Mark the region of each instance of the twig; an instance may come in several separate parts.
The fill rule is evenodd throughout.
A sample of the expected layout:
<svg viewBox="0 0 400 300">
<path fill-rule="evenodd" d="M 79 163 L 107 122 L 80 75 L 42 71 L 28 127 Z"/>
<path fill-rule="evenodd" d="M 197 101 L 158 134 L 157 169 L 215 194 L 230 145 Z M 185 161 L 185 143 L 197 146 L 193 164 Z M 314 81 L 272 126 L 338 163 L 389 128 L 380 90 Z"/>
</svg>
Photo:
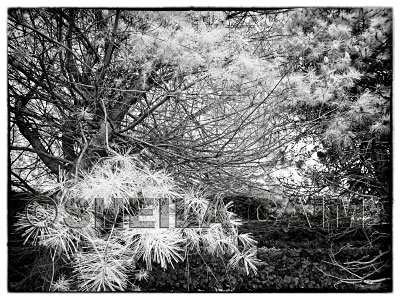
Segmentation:
<svg viewBox="0 0 400 300">
<path fill-rule="evenodd" d="M 16 146 L 12 146 L 11 145 L 10 150 L 14 150 L 27 151 L 32 152 L 37 154 L 41 154 L 53 159 L 58 160 L 65 163 L 70 164 L 72 164 L 72 162 L 63 158 L 54 156 L 48 153 L 34 149 L 33 148 Z"/>
<path fill-rule="evenodd" d="M 351 275 L 351 278 L 342 278 L 328 273 L 316 267 L 317 270 L 330 277 L 337 279 L 339 281 L 335 283 L 335 287 L 339 284 L 343 283 L 350 284 L 358 285 L 362 286 L 364 284 L 373 285 L 390 279 L 391 278 L 366 279 L 373 275 L 378 273 L 387 265 L 384 263 L 376 262 L 377 260 L 389 252 L 390 251 L 382 252 L 380 251 L 378 255 L 372 259 L 368 261 L 363 261 L 361 260 L 367 257 L 365 256 L 359 260 L 347 262 L 341 264 L 336 260 L 335 256 L 341 252 L 345 248 L 349 248 L 349 245 L 347 244 L 334 253 L 331 246 L 331 255 L 330 253 L 331 262 L 323 261 L 323 262 L 333 266 L 337 267 Z M 369 268 L 373 270 L 365 275 L 359 275 L 354 272 L 359 272 Z"/>
<path fill-rule="evenodd" d="M 38 34 L 47 40 L 51 43 L 53 43 L 63 48 L 74 56 L 78 61 L 84 65 L 90 70 L 92 71 L 92 68 L 88 65 L 75 54 L 72 49 L 69 48 L 61 43 L 58 42 L 52 39 L 40 31 L 26 24 L 22 23 L 15 19 L 9 16 L 9 18 L 13 20 L 16 23 L 20 25 L 29 29 Z"/>
<path fill-rule="evenodd" d="M 178 94 L 183 91 L 188 89 L 194 85 L 198 82 L 208 77 L 208 75 L 205 75 L 195 80 L 189 84 L 180 89 L 176 91 L 170 92 L 165 95 L 162 100 L 161 100 L 151 108 L 146 110 L 138 119 L 131 124 L 125 128 L 118 131 L 118 133 L 122 133 L 132 129 L 139 124 L 145 119 L 160 106 L 166 102 L 169 98 L 174 96 Z"/>
<path fill-rule="evenodd" d="M 37 191 L 30 186 L 26 181 L 22 179 L 19 175 L 15 173 L 12 170 L 10 171 L 11 175 L 12 175 L 18 179 L 28 190 L 34 194 L 37 194 Z"/>
<path fill-rule="evenodd" d="M 105 131 L 106 135 L 105 138 L 107 151 L 110 151 L 108 137 L 108 117 L 106 107 L 104 103 L 104 101 L 105 100 L 101 99 L 102 107 L 103 105 L 104 115 Z"/>
<path fill-rule="evenodd" d="M 55 260 L 56 250 L 54 250 L 54 253 L 52 257 L 52 271 L 51 280 L 50 284 L 49 289 L 51 292 L 51 288 L 53 284 L 55 269 Z"/>
<path fill-rule="evenodd" d="M 83 150 L 82 150 L 80 155 L 78 159 L 76 164 L 75 175 L 75 180 L 77 180 L 78 176 L 79 165 L 80 165 L 82 158 L 88 147 L 88 143 L 82 127 L 81 123 L 79 123 L 81 132 L 82 135 L 85 143 Z"/>
<path fill-rule="evenodd" d="M 218 284 L 221 289 L 222 287 L 222 286 L 219 281 L 216 277 L 214 273 L 208 265 L 199 251 L 200 250 L 196 250 L 199 255 L 204 263 L 207 267 L 207 271 L 209 270 L 212 275 Z"/>
<path fill-rule="evenodd" d="M 300 202 L 304 213 L 306 217 L 309 227 L 312 228 L 311 224 L 308 217 L 307 212 L 305 210 L 303 203 L 302 198 L 300 198 Z"/>
</svg>

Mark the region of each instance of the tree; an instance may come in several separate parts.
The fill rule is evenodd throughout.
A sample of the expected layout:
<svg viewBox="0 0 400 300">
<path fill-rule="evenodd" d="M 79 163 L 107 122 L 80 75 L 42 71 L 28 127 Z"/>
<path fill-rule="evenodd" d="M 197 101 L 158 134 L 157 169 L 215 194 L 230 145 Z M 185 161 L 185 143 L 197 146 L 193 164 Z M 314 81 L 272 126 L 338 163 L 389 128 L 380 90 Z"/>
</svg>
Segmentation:
<svg viewBox="0 0 400 300">
<path fill-rule="evenodd" d="M 311 152 L 304 151 L 291 163 L 298 164 L 297 169 L 307 177 L 309 188 L 319 191 L 327 187 L 334 188 L 337 195 L 372 197 L 384 204 L 390 215 L 390 164 L 391 146 L 390 123 L 390 102 L 392 95 L 392 20 L 390 9 L 361 9 L 307 9 L 295 11 L 287 28 L 289 32 L 296 33 L 283 41 L 288 53 L 285 63 L 295 62 L 295 67 L 285 84 L 291 90 L 290 101 L 293 113 L 297 115 L 302 132 L 307 132 L 307 136 L 302 143 L 316 146 Z M 310 158 L 315 153 L 320 164 L 319 168 L 307 168 L 301 163 Z"/>
<path fill-rule="evenodd" d="M 253 188 L 269 191 L 267 202 L 275 192 L 282 201 L 284 194 L 305 196 L 324 193 L 349 197 L 368 197 L 386 204 L 389 211 L 390 170 L 389 159 L 391 154 L 390 113 L 392 62 L 391 13 L 390 9 L 277 9 L 246 11 L 150 11 L 87 9 L 42 8 L 38 9 L 10 9 L 8 21 L 8 79 L 10 122 L 10 182 L 13 190 L 49 195 L 60 207 L 60 216 L 49 229 L 37 229 L 23 216 L 19 216 L 19 230 L 36 246 L 47 251 L 43 256 L 55 266 L 56 257 L 68 261 L 69 271 L 54 268 L 46 274 L 47 289 L 72 288 L 66 274 L 78 282 L 73 288 L 87 290 L 128 289 L 130 273 L 145 274 L 155 262 L 163 267 L 185 258 L 189 250 L 214 255 L 230 255 L 229 267 L 241 266 L 256 271 L 254 240 L 238 233 L 238 221 L 218 196 L 236 193 L 248 193 Z M 132 199 L 166 197 L 177 204 L 177 213 L 190 217 L 197 225 L 205 220 L 211 199 L 214 195 L 223 212 L 219 217 L 230 224 L 228 228 L 218 225 L 207 228 L 171 230 L 114 230 L 116 225 L 127 223 L 127 219 L 111 219 L 112 228 L 105 231 L 67 227 L 64 217 L 74 215 L 72 223 L 85 220 L 92 225 L 97 223 L 95 198 L 104 198 L 106 215 L 113 218 L 114 198 L 122 199 L 124 205 L 132 205 Z M 299 172 L 300 181 L 295 182 L 285 171 L 282 179 L 275 172 L 288 167 Z M 82 203 L 72 201 L 80 198 L 88 201 L 89 211 L 81 215 Z M 155 208 L 156 204 L 133 199 L 133 203 Z M 121 265 L 105 263 L 123 257 Z M 310 157 L 314 157 L 317 163 L 309 167 Z M 138 269 L 137 261 L 146 266 Z"/>
<path fill-rule="evenodd" d="M 139 152 L 157 168 L 164 168 L 189 184 L 203 183 L 227 190 L 242 182 L 262 158 L 267 157 L 286 142 L 281 132 L 288 130 L 290 121 L 277 117 L 277 91 L 283 77 L 275 64 L 253 54 L 255 45 L 248 39 L 246 29 L 224 26 L 225 16 L 219 12 L 147 12 L 59 9 L 17 9 L 9 12 L 9 89 L 11 120 L 11 145 L 13 184 L 25 189 L 32 186 L 46 172 L 56 179 L 60 169 L 75 174 L 78 169 L 88 169 L 96 157 L 104 157 L 111 150 Z M 37 164 L 41 165 L 41 175 L 32 173 Z M 32 168 L 20 164 L 26 157 Z"/>
<path fill-rule="evenodd" d="M 49 226 L 32 223 L 28 216 L 20 215 L 17 225 L 25 241 L 48 251 L 41 257 L 52 260 L 53 269 L 45 272 L 45 289 L 119 290 L 129 288 L 129 273 L 142 272 L 135 263 L 141 259 L 149 270 L 154 262 L 164 267 L 185 258 L 189 251 L 204 251 L 212 255 L 231 254 L 230 267 L 244 267 L 247 272 L 256 271 L 255 242 L 247 235 L 238 233 L 234 215 L 228 211 L 221 218 L 231 224 L 226 228 L 219 224 L 205 228 L 166 230 L 125 229 L 116 232 L 116 219 L 111 229 L 105 231 L 76 226 L 76 222 L 97 223 L 95 198 L 103 198 L 108 215 L 113 215 L 113 198 L 123 199 L 124 204 L 140 204 L 137 196 L 148 198 L 154 196 L 155 191 L 162 191 L 161 195 L 177 202 L 177 207 L 198 224 L 204 221 L 210 202 L 199 190 L 204 185 L 213 193 L 241 189 L 262 158 L 274 162 L 273 153 L 292 137 L 281 133 L 290 131 L 290 120 L 278 117 L 277 106 L 278 88 L 283 78 L 278 66 L 254 54 L 254 44 L 248 41 L 246 28 L 225 26 L 225 14 L 218 12 L 154 12 L 122 10 L 57 9 L 10 9 L 9 14 L 9 93 L 12 187 L 36 193 L 46 192 L 56 203 L 57 216 Z M 35 203 L 33 210 L 42 214 L 50 213 L 39 203 Z M 64 273 L 60 261 L 66 261 L 71 268 Z M 69 276 L 79 283 L 71 288 Z M 230 207 L 222 204 L 223 211 Z M 115 257 L 123 258 L 120 264 Z M 155 202 L 146 206 L 158 206 Z"/>
</svg>

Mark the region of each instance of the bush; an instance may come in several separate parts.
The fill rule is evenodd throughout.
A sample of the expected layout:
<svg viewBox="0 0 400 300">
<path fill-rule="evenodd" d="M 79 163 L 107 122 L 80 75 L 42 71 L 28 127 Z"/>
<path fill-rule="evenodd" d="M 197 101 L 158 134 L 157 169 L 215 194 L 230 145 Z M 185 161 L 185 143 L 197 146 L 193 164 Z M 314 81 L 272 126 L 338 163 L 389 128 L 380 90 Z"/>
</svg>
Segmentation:
<svg viewBox="0 0 400 300">
<path fill-rule="evenodd" d="M 206 193 L 200 189 L 185 191 L 165 172 L 152 170 L 134 156 L 115 154 L 111 157 L 100 160 L 93 168 L 80 174 L 79 178 L 66 179 L 56 187 L 52 197 L 55 205 L 52 209 L 58 212 L 54 220 L 48 224 L 37 218 L 33 224 L 29 214 L 19 213 L 16 225 L 18 231 L 24 239 L 24 243 L 45 250 L 34 264 L 43 267 L 47 271 L 35 274 L 42 283 L 41 290 L 76 290 L 99 291 L 132 290 L 138 289 L 137 282 L 146 279 L 150 270 L 156 265 L 164 270 L 179 262 L 186 261 L 190 252 L 200 255 L 208 254 L 218 258 L 229 257 L 228 266 L 232 269 L 244 268 L 247 274 L 257 271 L 257 263 L 255 241 L 247 234 L 238 234 L 239 219 L 229 210 L 230 204 L 225 204 L 218 198 L 213 202 L 206 198 Z M 121 212 L 139 215 L 130 208 L 135 205 L 157 210 L 160 197 L 176 203 L 176 212 L 186 217 L 183 221 L 182 228 L 161 228 L 158 220 L 154 223 L 156 228 L 132 228 L 128 225 L 130 216 Z M 95 199 L 103 198 L 106 219 L 113 221 L 111 228 L 99 228 L 98 224 L 104 224 L 104 220 L 99 217 Z M 210 223 L 208 211 L 212 203 L 220 204 L 219 210 L 214 210 L 214 214 L 222 223 Z M 48 208 L 36 202 L 33 210 L 44 215 L 51 213 Z M 116 205 L 115 198 L 120 198 L 124 205 Z M 27 290 L 39 289 L 37 286 L 26 286 Z M 83 222 L 87 225 L 80 229 Z M 197 223 L 195 227 L 186 227 Z M 207 226 L 199 226 L 204 222 Z"/>
</svg>

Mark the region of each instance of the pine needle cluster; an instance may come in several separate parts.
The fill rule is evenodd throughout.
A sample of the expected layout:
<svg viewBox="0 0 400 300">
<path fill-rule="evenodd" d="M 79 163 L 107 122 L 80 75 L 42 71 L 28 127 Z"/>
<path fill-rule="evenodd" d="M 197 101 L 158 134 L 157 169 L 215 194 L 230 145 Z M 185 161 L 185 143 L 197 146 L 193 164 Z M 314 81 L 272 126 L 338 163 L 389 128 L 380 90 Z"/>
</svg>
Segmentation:
<svg viewBox="0 0 400 300">
<path fill-rule="evenodd" d="M 152 170 L 135 156 L 116 154 L 101 160 L 89 170 L 80 173 L 79 178 L 71 178 L 58 185 L 58 191 L 55 195 L 56 207 L 51 208 L 57 211 L 56 218 L 47 224 L 32 221 L 29 213 L 20 215 L 16 226 L 18 231 L 24 238 L 25 243 L 50 250 L 49 281 L 48 289 L 52 291 L 66 291 L 70 290 L 89 291 L 125 291 L 133 287 L 137 290 L 135 282 L 146 281 L 154 263 L 165 269 L 169 267 L 174 268 L 178 262 L 185 260 L 189 252 L 223 257 L 230 256 L 228 268 L 244 268 L 248 274 L 257 271 L 257 263 L 255 247 L 256 242 L 247 234 L 238 234 L 238 227 L 241 223 L 234 213 L 230 212 L 231 204 L 224 204 L 222 199 L 217 199 L 218 209 L 210 210 L 212 202 L 204 189 L 194 188 L 186 191 L 168 174 L 164 170 L 156 171 Z M 96 199 L 103 198 L 106 213 L 111 209 L 116 198 L 122 199 L 124 204 L 129 205 L 133 202 L 139 202 L 140 197 L 148 199 L 146 208 L 157 208 L 157 199 L 165 198 L 176 204 L 175 213 L 183 215 L 183 222 L 179 227 L 161 228 L 157 222 L 155 228 L 132 228 L 129 224 L 130 216 L 116 217 L 111 227 L 104 228 L 96 226 Z M 80 213 L 71 214 L 71 209 L 64 206 L 70 199 L 79 198 L 83 200 L 75 203 L 87 203 L 81 209 Z M 71 218 L 77 221 L 87 220 L 84 227 L 69 227 L 66 221 Z M 38 203 L 35 210 L 43 214 L 48 214 L 47 208 Z M 67 265 L 70 271 L 62 272 L 60 268 L 55 268 L 56 263 Z"/>
</svg>

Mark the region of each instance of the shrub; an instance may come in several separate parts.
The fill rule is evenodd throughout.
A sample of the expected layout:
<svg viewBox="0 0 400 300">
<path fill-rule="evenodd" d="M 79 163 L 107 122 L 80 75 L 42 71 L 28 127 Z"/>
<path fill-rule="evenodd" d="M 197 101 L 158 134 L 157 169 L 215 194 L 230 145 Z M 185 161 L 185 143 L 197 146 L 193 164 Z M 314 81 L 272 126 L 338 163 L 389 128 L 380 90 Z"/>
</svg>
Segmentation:
<svg viewBox="0 0 400 300">
<path fill-rule="evenodd" d="M 116 154 L 110 157 L 102 159 L 89 170 L 80 173 L 78 177 L 66 179 L 55 187 L 52 198 L 56 204 L 57 215 L 53 221 L 45 225 L 38 220 L 33 223 L 30 214 L 18 214 L 17 230 L 24 238 L 24 243 L 28 243 L 32 246 L 48 249 L 43 255 L 48 255 L 50 263 L 46 264 L 48 271 L 37 274 L 44 283 L 41 289 L 63 291 L 75 290 L 94 291 L 138 290 L 136 282 L 147 278 L 147 272 L 152 270 L 152 265 L 158 265 L 162 268 L 173 267 L 175 263 L 187 259 L 189 251 L 201 254 L 210 254 L 221 259 L 228 255 L 230 259 L 228 266 L 233 269 L 244 268 L 248 274 L 257 272 L 256 243 L 248 234 L 238 234 L 238 228 L 241 224 L 234 213 L 229 211 L 231 204 L 224 204 L 218 196 L 211 202 L 204 189 L 196 188 L 186 191 L 166 172 L 152 170 L 135 156 Z M 131 210 L 132 204 L 157 210 L 159 198 L 165 198 L 176 204 L 176 213 L 184 216 L 183 228 L 160 228 L 159 220 L 155 222 L 157 228 L 132 228 L 128 226 L 130 215 L 134 213 L 138 216 L 138 211 Z M 99 197 L 103 199 L 105 216 L 112 220 L 111 228 L 103 228 L 95 225 L 103 221 L 97 214 L 96 201 Z M 212 214 L 217 217 L 220 223 L 212 223 L 209 217 L 212 203 L 219 204 L 219 209 Z M 51 214 L 48 208 L 36 202 L 35 211 L 44 214 Z M 115 198 L 120 198 L 125 206 L 115 206 Z M 81 228 L 75 225 L 86 221 L 87 226 Z"/>
</svg>

